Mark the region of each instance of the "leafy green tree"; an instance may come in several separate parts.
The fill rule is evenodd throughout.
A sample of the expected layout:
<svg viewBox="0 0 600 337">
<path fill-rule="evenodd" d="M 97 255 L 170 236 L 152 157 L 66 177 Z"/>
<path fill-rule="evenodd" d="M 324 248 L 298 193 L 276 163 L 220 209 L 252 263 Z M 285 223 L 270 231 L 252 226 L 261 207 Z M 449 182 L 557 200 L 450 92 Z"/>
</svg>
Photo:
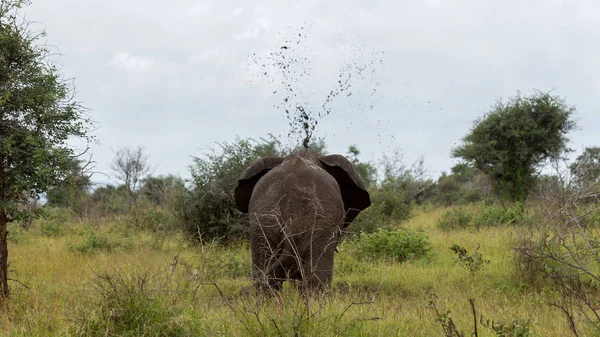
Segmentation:
<svg viewBox="0 0 600 337">
<path fill-rule="evenodd" d="M 76 158 L 71 161 L 70 171 L 64 180 L 54 186 L 50 187 L 46 196 L 48 205 L 51 206 L 69 208 L 75 210 L 77 203 L 83 201 L 87 196 L 89 187 L 91 186 L 91 176 L 86 171 L 86 165 L 84 165 L 84 161 Z"/>
<path fill-rule="evenodd" d="M 364 183 L 367 188 L 371 187 L 375 185 L 377 180 L 377 170 L 372 164 L 363 162 L 360 162 L 354 165 L 357 171 L 363 180 Z"/>
<path fill-rule="evenodd" d="M 424 158 L 422 157 L 415 161 L 411 166 L 407 166 L 403 161 L 403 156 L 399 150 L 395 150 L 390 156 L 384 155 L 382 161 L 383 170 L 384 172 L 380 187 L 384 189 L 386 188 L 404 192 L 407 203 L 416 202 L 420 204 L 429 197 L 434 186 L 434 182 L 427 177 L 426 170 L 424 164 Z"/>
<path fill-rule="evenodd" d="M 453 176 L 457 183 L 462 184 L 469 182 L 474 178 L 478 171 L 472 166 L 467 163 L 456 163 L 451 169 L 451 175 Z"/>
<path fill-rule="evenodd" d="M 469 164 L 460 162 L 453 166 L 450 174 L 443 173 L 438 179 L 436 186 L 434 201 L 445 206 L 475 202 L 481 200 L 486 193 L 481 185 L 481 179 L 486 178 L 484 174 Z"/>
<path fill-rule="evenodd" d="M 390 227 L 407 220 L 413 215 L 413 204 L 421 202 L 434 183 L 425 177 L 424 160 L 420 159 L 409 167 L 404 163 L 402 154 L 397 150 L 392 153 L 391 157 L 384 155 L 381 164 L 383 168 L 384 175 L 380 182 L 374 183 L 369 190 L 371 198 L 371 206 L 361 212 L 354 222 L 348 227 L 348 231 L 356 233 L 362 232 L 371 233 L 380 228 Z M 351 147 L 350 156 L 357 151 Z"/>
<path fill-rule="evenodd" d="M 350 160 L 354 165 L 358 163 L 359 162 L 358 157 L 358 156 L 360 153 L 360 152 L 356 146 L 357 145 L 350 145 L 348 149 L 348 155 L 350 156 Z"/>
<path fill-rule="evenodd" d="M 443 171 L 442 174 L 438 179 L 437 184 L 437 194 L 435 198 L 435 201 L 444 205 L 445 206 L 454 205 L 452 204 L 458 203 L 462 196 L 463 192 L 462 185 L 458 183 L 457 178 L 453 175 L 448 175 Z"/>
<path fill-rule="evenodd" d="M 469 134 L 463 138 L 463 143 L 452 151 L 453 157 L 459 157 L 488 175 L 494 183 L 494 190 L 501 196 L 501 200 L 507 199 L 512 201 L 521 202 L 525 200 L 534 184 L 537 171 L 546 160 L 557 158 L 569 150 L 567 146 L 568 141 L 567 134 L 576 127 L 575 123 L 571 118 L 575 109 L 566 105 L 563 100 L 548 93 L 537 92 L 525 97 L 518 94 L 505 104 L 500 101 L 482 118 L 476 120 Z"/>
<path fill-rule="evenodd" d="M 375 167 L 371 164 L 367 162 L 360 162 L 358 158 L 360 152 L 356 146 L 357 145 L 350 145 L 348 151 L 348 155 L 350 160 L 361 177 L 366 187 L 370 187 L 375 185 L 377 178 L 377 171 Z"/>
<path fill-rule="evenodd" d="M 262 157 L 284 155 L 279 147 L 280 142 L 275 139 L 256 141 L 252 139 L 237 139 L 231 143 L 218 143 L 220 150 L 210 149 L 201 157 L 192 157 L 193 162 L 189 167 L 191 175 L 189 186 L 180 196 L 175 209 L 176 215 L 183 224 L 186 232 L 190 237 L 198 239 L 210 239 L 217 238 L 228 240 L 243 232 L 245 227 L 243 216 L 236 208 L 233 192 L 237 185 L 237 181 L 247 167 L 252 163 Z"/>
<path fill-rule="evenodd" d="M 26 23 L 19 24 L 21 7 L 30 3 L 24 0 L 0 0 L 0 252 L 0 297 L 4 298 L 8 297 L 9 291 L 7 273 L 8 250 L 7 245 L 7 223 L 27 215 L 23 211 L 23 207 L 31 198 L 35 199 L 68 177 L 71 172 L 74 152 L 67 144 L 67 140 L 74 137 L 88 140 L 89 122 L 83 115 L 83 110 L 79 104 L 73 101 L 73 91 L 68 82 L 61 80 L 56 67 L 47 61 L 48 49 L 35 43 L 40 35 L 33 35 L 27 28 Z"/>
<path fill-rule="evenodd" d="M 580 185 L 585 184 L 600 184 L 600 147 L 586 147 L 582 154 L 577 157 L 573 164 L 570 165 L 570 170 L 574 177 L 575 182 Z"/>
<path fill-rule="evenodd" d="M 327 155 L 327 146 L 324 138 L 320 137 L 321 138 L 311 139 L 308 144 L 308 150 L 312 152 L 318 156 Z M 281 142 L 272 135 L 269 135 L 270 140 L 260 139 L 264 142 L 268 143 L 272 143 L 280 149 L 279 152 L 280 155 L 284 156 L 300 151 L 307 150 L 303 145 L 299 145 L 291 149 L 283 149 Z"/>
</svg>

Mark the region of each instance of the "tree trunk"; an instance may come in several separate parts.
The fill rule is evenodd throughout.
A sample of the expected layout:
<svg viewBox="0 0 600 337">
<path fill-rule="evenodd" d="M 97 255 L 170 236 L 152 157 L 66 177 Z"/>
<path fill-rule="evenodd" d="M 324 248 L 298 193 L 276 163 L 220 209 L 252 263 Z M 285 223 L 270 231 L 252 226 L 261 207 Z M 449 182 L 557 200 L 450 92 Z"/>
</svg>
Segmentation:
<svg viewBox="0 0 600 337">
<path fill-rule="evenodd" d="M 8 280 L 8 275 L 7 264 L 8 258 L 7 235 L 7 225 L 9 221 L 8 216 L 5 214 L 0 213 L 0 300 L 7 299 L 9 295 Z"/>
</svg>

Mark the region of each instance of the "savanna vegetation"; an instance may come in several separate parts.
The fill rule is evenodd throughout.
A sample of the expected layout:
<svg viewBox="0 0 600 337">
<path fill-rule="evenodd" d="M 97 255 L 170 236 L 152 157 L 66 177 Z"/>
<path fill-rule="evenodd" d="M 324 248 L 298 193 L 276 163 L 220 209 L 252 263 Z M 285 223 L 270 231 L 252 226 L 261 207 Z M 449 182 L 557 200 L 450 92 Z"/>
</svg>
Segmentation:
<svg viewBox="0 0 600 337">
<path fill-rule="evenodd" d="M 190 160 L 188 180 L 173 175 L 151 176 L 152 160 L 143 149 L 126 147 L 116 150 L 110 166 L 118 185 L 94 186 L 89 163 L 66 143 L 71 136 L 90 140 L 84 109 L 72 100 L 70 90 L 25 27 L 19 24 L 16 14 L 25 1 L 0 0 L 0 254 L 0 330 L 7 336 L 384 336 L 600 336 L 600 150 L 590 145 L 570 163 L 563 159 L 569 150 L 568 135 L 575 130 L 574 109 L 552 93 L 519 94 L 505 102 L 499 102 L 477 121 L 451 155 L 462 160 L 435 180 L 427 175 L 424 159 L 407 165 L 400 152 L 382 154 L 381 162 L 362 162 L 358 144 L 348 144 L 347 157 L 353 162 L 369 189 L 372 203 L 346 230 L 335 260 L 333 288 L 322 296 L 304 296 L 288 283 L 275 297 L 258 294 L 250 289 L 251 256 L 246 237 L 246 218 L 234 207 L 233 190 L 243 169 L 258 158 L 303 150 L 283 148 L 281 140 L 267 134 L 264 139 L 233 138 Z M 308 147 L 320 154 L 328 153 L 326 139 L 313 139 Z"/>
</svg>

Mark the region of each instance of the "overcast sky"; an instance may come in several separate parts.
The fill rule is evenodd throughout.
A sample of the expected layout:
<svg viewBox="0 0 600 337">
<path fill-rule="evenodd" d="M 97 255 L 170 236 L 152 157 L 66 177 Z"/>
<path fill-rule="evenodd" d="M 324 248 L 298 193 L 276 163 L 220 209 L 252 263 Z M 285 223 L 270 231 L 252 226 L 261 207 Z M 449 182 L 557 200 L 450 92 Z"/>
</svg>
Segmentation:
<svg viewBox="0 0 600 337">
<path fill-rule="evenodd" d="M 144 146 L 156 173 L 187 176 L 191 156 L 199 156 L 216 142 L 233 141 L 235 136 L 259 138 L 272 133 L 285 139 L 290 129 L 283 110 L 273 106 L 281 102 L 280 91 L 274 95 L 278 82 L 258 71 L 251 61 L 277 51 L 290 39 L 303 42 L 294 52 L 311 67 L 304 78 L 301 96 L 309 105 L 320 106 L 336 82 L 335 78 L 347 63 L 358 64 L 379 60 L 364 79 L 353 78 L 353 96 L 339 95 L 331 104 L 331 113 L 320 120 L 314 135 L 326 138 L 329 152 L 346 154 L 349 144 L 357 144 L 363 160 L 377 160 L 384 154 L 399 148 L 408 164 L 423 156 L 430 175 L 435 178 L 455 164 L 449 153 L 469 130 L 474 119 L 484 114 L 497 99 L 513 96 L 518 91 L 528 95 L 535 89 L 550 90 L 566 99 L 567 104 L 576 106 L 580 129 L 571 134 L 572 146 L 579 152 L 585 146 L 600 145 L 600 4 L 597 0 L 562 1 L 544 0 L 533 1 L 511 0 L 497 1 L 467 0 L 387 1 L 329 0 L 325 1 L 175 0 L 168 1 L 142 0 L 36 0 L 25 9 L 28 19 L 38 22 L 35 28 L 46 28 L 48 43 L 58 48 L 62 54 L 57 60 L 65 77 L 74 77 L 79 99 L 90 111 L 99 128 L 94 133 L 100 142 L 92 148 L 97 171 L 110 174 L 109 165 L 114 148 Z M 106 177 L 95 175 L 97 181 L 109 181 Z M 284 145 L 295 145 L 293 138 Z"/>
</svg>

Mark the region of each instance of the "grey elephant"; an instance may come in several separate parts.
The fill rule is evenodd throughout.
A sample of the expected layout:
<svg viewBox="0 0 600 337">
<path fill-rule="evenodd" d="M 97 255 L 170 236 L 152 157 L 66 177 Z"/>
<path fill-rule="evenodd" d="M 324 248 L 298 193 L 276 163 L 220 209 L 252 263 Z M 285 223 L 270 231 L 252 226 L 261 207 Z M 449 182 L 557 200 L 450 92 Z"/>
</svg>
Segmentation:
<svg viewBox="0 0 600 337">
<path fill-rule="evenodd" d="M 279 291 L 284 280 L 298 280 L 304 289 L 312 290 L 329 288 L 332 283 L 334 255 L 343 228 L 349 225 L 361 211 L 370 206 L 370 197 L 361 178 L 349 160 L 341 155 L 318 156 L 310 151 L 303 150 L 286 157 L 267 157 L 260 159 L 247 168 L 239 180 L 235 192 L 235 200 L 238 210 L 249 214 L 250 238 L 253 268 L 252 273 L 253 283 L 257 289 Z"/>
</svg>

